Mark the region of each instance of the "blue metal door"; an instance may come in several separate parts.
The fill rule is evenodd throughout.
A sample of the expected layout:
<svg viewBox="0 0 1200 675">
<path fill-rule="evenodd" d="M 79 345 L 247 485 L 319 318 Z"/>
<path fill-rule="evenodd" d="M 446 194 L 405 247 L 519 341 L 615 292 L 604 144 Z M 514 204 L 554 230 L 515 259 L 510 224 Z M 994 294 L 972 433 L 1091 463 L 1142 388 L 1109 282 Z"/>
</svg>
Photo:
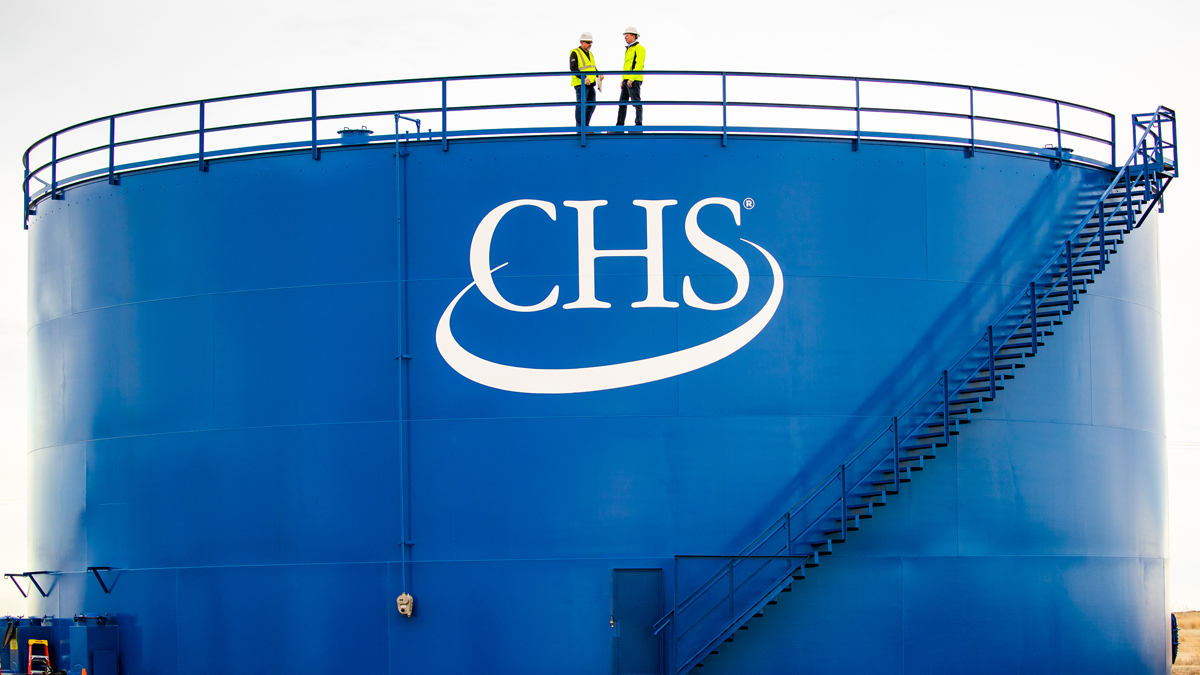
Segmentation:
<svg viewBox="0 0 1200 675">
<path fill-rule="evenodd" d="M 613 628 L 613 671 L 615 675 L 659 675 L 662 671 L 661 638 L 654 634 L 653 625 L 663 613 L 662 569 L 613 569 L 612 614 L 610 621 Z"/>
</svg>

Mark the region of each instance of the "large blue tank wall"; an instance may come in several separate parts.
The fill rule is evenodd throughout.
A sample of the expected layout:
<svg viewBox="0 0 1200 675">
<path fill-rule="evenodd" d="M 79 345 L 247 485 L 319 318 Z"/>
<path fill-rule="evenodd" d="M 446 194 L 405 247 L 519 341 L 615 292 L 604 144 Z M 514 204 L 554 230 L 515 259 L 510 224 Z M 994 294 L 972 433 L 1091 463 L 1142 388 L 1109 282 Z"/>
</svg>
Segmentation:
<svg viewBox="0 0 1200 675">
<path fill-rule="evenodd" d="M 615 567 L 664 567 L 669 591 L 674 554 L 733 554 L 952 358 L 1042 262 L 1085 190 L 1107 180 L 1101 172 L 1009 155 L 934 148 L 777 139 L 738 139 L 726 149 L 710 138 L 634 138 L 502 140 L 415 146 L 406 161 L 406 235 L 397 239 L 392 148 L 345 148 L 322 156 L 277 155 L 126 175 L 119 186 L 88 184 L 40 207 L 30 232 L 32 383 L 32 568 L 62 570 L 50 597 L 30 603 L 34 613 L 112 612 L 120 617 L 127 673 L 332 669 L 343 646 L 353 643 L 366 669 L 437 672 L 610 672 L 610 572 Z M 1025 671 L 1061 672 L 1063 663 L 1084 664 L 1096 672 L 1165 672 L 1165 498 L 1155 224 L 1137 231 L 1076 313 L 993 407 L 871 524 L 708 665 L 731 672 L 823 672 L 861 666 L 885 672 Z M 766 262 L 742 237 L 772 253 L 784 272 L 784 295 L 775 317 L 747 347 L 706 368 L 636 387 L 565 395 L 520 394 L 483 387 L 451 370 L 434 345 L 434 329 L 446 305 L 472 281 L 467 256 L 477 226 L 490 209 L 518 198 L 556 203 L 557 220 L 530 206 L 506 215 L 491 246 L 498 287 L 512 303 L 533 304 L 559 284 L 559 305 L 539 313 L 506 312 L 469 292 L 454 315 L 454 334 L 481 357 L 532 367 L 575 367 L 642 358 L 694 345 L 729 331 L 763 306 L 772 282 Z M 736 227 L 727 211 L 702 211 L 701 226 L 744 258 L 752 275 L 745 301 L 728 311 L 629 307 L 646 296 L 646 262 L 633 259 L 598 260 L 597 296 L 612 309 L 563 310 L 577 292 L 576 212 L 563 201 L 606 199 L 596 211 L 596 248 L 645 247 L 645 212 L 634 199 L 675 199 L 664 211 L 665 298 L 679 302 L 684 275 L 714 303 L 733 294 L 733 276 L 688 245 L 682 218 L 692 204 L 709 197 L 756 201 Z M 411 459 L 414 619 L 400 615 L 400 405 L 404 405 Z M 88 564 L 118 567 L 111 596 L 81 572 Z M 407 337 L 406 402 L 399 397 L 397 326 L 402 317 Z M 397 317 L 397 252 L 407 244 L 406 311 Z"/>
</svg>

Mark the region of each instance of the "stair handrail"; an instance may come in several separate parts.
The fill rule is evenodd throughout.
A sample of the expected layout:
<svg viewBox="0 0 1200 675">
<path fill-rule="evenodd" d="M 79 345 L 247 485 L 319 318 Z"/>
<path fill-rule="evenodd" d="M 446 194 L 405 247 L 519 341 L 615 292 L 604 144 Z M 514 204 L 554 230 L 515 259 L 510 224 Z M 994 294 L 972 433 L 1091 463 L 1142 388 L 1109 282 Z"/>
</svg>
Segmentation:
<svg viewBox="0 0 1200 675">
<path fill-rule="evenodd" d="M 914 434 L 945 408 L 939 407 L 924 416 L 901 438 L 898 433 L 898 420 L 907 418 L 932 390 L 940 386 L 945 390 L 946 405 L 1003 347 L 1021 328 L 1027 315 L 1030 322 L 1031 342 L 1037 342 L 1037 313 L 1043 302 L 1064 282 L 1073 286 L 1072 266 L 1084 256 L 1097 236 L 1105 236 L 1105 226 L 1125 208 L 1125 214 L 1132 214 L 1133 188 L 1142 185 L 1149 206 L 1135 224 L 1131 217 L 1125 227 L 1131 230 L 1139 227 L 1152 208 L 1159 203 L 1163 191 L 1178 171 L 1175 111 L 1165 106 L 1158 106 L 1154 112 L 1133 116 L 1135 143 L 1131 154 L 1086 214 L 1052 253 L 1049 259 L 1022 289 L 1008 304 L 988 327 L 953 363 L 909 401 L 896 415 L 874 432 L 822 480 L 736 555 L 727 557 L 734 559 L 747 558 L 757 548 L 777 535 L 784 524 L 788 524 L 792 514 L 805 508 L 828 487 L 844 477 L 846 468 L 859 459 L 888 431 L 896 434 L 896 449 L 910 440 Z M 1113 192 L 1123 181 L 1128 189 L 1106 218 L 1101 216 L 1101 225 L 1076 256 L 1069 248 Z M 694 603 L 702 592 L 714 586 L 726 573 L 722 569 L 654 624 L 655 635 L 671 624 L 678 612 Z M 980 366 L 968 372 L 961 383 L 950 390 L 949 374 L 956 372 L 984 339 L 993 343 Z M 816 525 L 827 518 L 830 509 L 859 488 L 892 453 L 888 452 L 851 487 L 844 488 L 842 497 L 806 526 L 798 536 L 802 538 Z M 1040 295 L 1037 291 L 1037 284 L 1065 254 L 1068 261 L 1066 271 Z M 1000 340 L 992 332 L 1023 302 L 1030 302 L 1030 311 L 1019 313 L 1015 326 Z M 812 556 L 790 555 L 792 542 L 798 537 L 789 532 L 788 557 L 803 560 Z M 1170 123 L 1172 139 L 1167 143 L 1161 130 L 1164 121 Z M 1156 184 L 1151 178 L 1169 172 L 1166 184 Z M 1101 255 L 1103 260 L 1107 244 L 1101 239 Z M 1074 303 L 1072 288 L 1069 302 Z M 1145 141 L 1153 137 L 1153 146 Z M 1166 155 L 1169 149 L 1171 157 L 1168 163 Z M 1133 163 L 1141 156 L 1142 164 Z M 1130 176 L 1136 168 L 1136 179 Z M 842 524 L 845 532 L 846 521 L 843 517 Z M 948 417 L 942 421 L 949 427 Z"/>
</svg>

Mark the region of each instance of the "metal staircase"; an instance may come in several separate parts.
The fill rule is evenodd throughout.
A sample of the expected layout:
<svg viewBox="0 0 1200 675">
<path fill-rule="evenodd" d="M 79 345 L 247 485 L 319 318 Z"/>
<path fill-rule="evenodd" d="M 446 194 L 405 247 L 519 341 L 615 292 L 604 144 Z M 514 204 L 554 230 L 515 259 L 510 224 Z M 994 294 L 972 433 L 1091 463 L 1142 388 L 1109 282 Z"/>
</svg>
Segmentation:
<svg viewBox="0 0 1200 675">
<path fill-rule="evenodd" d="M 1043 345 L 1044 338 L 1073 311 L 1081 293 L 1106 269 L 1126 234 L 1139 227 L 1153 208 L 1163 209 L 1163 192 L 1177 175 L 1175 111 L 1161 106 L 1153 113 L 1133 115 L 1134 151 L 1106 188 L 1081 196 L 1083 216 L 1040 269 L 969 348 L 802 498 L 736 556 L 676 556 L 676 595 L 674 609 L 655 624 L 655 634 L 665 634 L 670 673 L 688 673 L 757 618 L 810 569 L 816 567 L 852 532 L 856 531 L 931 459 L 988 403 Z M 680 588 L 695 588 L 682 598 Z"/>
</svg>

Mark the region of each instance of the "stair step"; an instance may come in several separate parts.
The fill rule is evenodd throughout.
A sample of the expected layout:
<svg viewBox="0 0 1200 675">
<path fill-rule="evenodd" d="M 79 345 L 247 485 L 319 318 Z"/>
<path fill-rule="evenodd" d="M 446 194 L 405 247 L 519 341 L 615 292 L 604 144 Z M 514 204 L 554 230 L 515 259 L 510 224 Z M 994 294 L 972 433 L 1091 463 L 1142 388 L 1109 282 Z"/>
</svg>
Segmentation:
<svg viewBox="0 0 1200 675">
<path fill-rule="evenodd" d="M 832 528 L 822 530 L 823 535 L 836 535 L 841 536 L 842 531 L 840 518 L 836 518 L 831 521 L 835 524 L 830 527 Z M 847 518 L 846 532 L 856 531 L 860 528 L 856 518 L 857 517 L 851 516 Z"/>
<path fill-rule="evenodd" d="M 919 440 L 934 438 L 944 438 L 945 434 L 944 432 L 930 432 L 932 433 L 921 434 L 913 436 L 914 439 Z M 960 432 L 956 430 L 951 430 L 948 435 L 952 436 L 959 435 Z M 935 426 L 942 427 L 940 423 Z"/>
<path fill-rule="evenodd" d="M 1089 233 L 1080 233 L 1087 236 L 1078 241 L 1072 241 L 1072 246 L 1076 249 L 1080 249 L 1085 246 L 1090 247 L 1100 245 L 1099 232 L 1098 228 L 1095 232 Z M 1122 237 L 1111 224 L 1106 229 L 1104 243 L 1115 248 L 1114 246 L 1125 243 Z M 1114 238 L 1108 238 L 1108 234 L 1119 234 Z"/>
<path fill-rule="evenodd" d="M 767 605 L 774 605 L 778 604 L 778 601 L 774 600 L 769 600 L 771 601 L 768 601 Z"/>
<path fill-rule="evenodd" d="M 1032 335 L 1029 331 L 1021 333 L 1014 333 L 1009 339 L 1031 339 Z M 1054 335 L 1053 331 L 1039 329 L 1037 332 L 1037 337 L 1040 338 L 1047 336 L 1052 336 Z"/>
<path fill-rule="evenodd" d="M 960 393 L 967 394 L 971 393 L 990 392 L 992 388 L 989 386 L 987 387 L 967 388 L 960 390 Z M 996 391 L 1000 391 L 1004 389 L 1004 387 L 1000 385 L 995 386 Z M 989 380 L 985 379 L 982 381 L 986 382 Z M 939 433 L 934 435 L 940 435 Z"/>
<path fill-rule="evenodd" d="M 1073 263 L 1073 267 L 1076 268 L 1091 266 L 1099 266 L 1100 262 L 1098 259 L 1081 259 Z M 1067 269 L 1067 264 L 1060 264 L 1058 269 L 1063 270 Z"/>
<path fill-rule="evenodd" d="M 1030 353 L 1022 353 L 1020 354 L 999 354 L 994 357 L 995 361 L 1018 359 L 1018 358 L 1023 359 L 1027 356 L 1032 357 L 1037 355 Z"/>
<path fill-rule="evenodd" d="M 1009 349 L 1021 349 L 1030 348 L 1034 345 L 1031 341 L 1021 342 L 1011 342 L 1007 342 L 999 348 L 1000 350 Z M 1036 346 L 1044 346 L 1044 343 L 1039 341 Z"/>
<path fill-rule="evenodd" d="M 760 612 L 755 614 L 754 613 L 754 618 L 763 617 L 764 615 L 764 613 Z"/>
<path fill-rule="evenodd" d="M 950 406 L 963 405 L 975 405 L 984 403 L 993 400 L 989 397 L 967 397 L 969 398 L 956 399 L 952 399 L 948 402 Z"/>
<path fill-rule="evenodd" d="M 1114 255 L 1118 252 L 1116 248 L 1110 249 L 1106 248 L 1102 250 L 1093 249 L 1089 247 L 1086 251 L 1080 253 L 1073 264 L 1077 266 L 1087 264 L 1090 258 L 1094 258 L 1098 262 L 1101 255 L 1108 254 L 1105 258 L 1106 262 L 1112 261 L 1110 256 Z"/>
<path fill-rule="evenodd" d="M 949 413 L 952 417 L 960 415 L 967 415 L 968 419 L 959 421 L 969 421 L 969 415 L 973 413 L 977 413 L 982 412 L 982 409 L 974 408 L 967 409 L 950 410 Z M 936 415 L 941 416 L 940 412 Z"/>
<path fill-rule="evenodd" d="M 1003 387 L 999 383 L 1009 379 L 1015 379 L 1014 375 L 997 371 L 995 375 L 998 384 L 996 389 L 1002 389 Z M 980 375 L 969 380 L 968 383 L 972 384 L 979 383 L 985 383 L 990 382 L 990 375 Z M 986 364 L 983 369 L 979 372 L 984 373 L 988 373 Z"/>
</svg>

